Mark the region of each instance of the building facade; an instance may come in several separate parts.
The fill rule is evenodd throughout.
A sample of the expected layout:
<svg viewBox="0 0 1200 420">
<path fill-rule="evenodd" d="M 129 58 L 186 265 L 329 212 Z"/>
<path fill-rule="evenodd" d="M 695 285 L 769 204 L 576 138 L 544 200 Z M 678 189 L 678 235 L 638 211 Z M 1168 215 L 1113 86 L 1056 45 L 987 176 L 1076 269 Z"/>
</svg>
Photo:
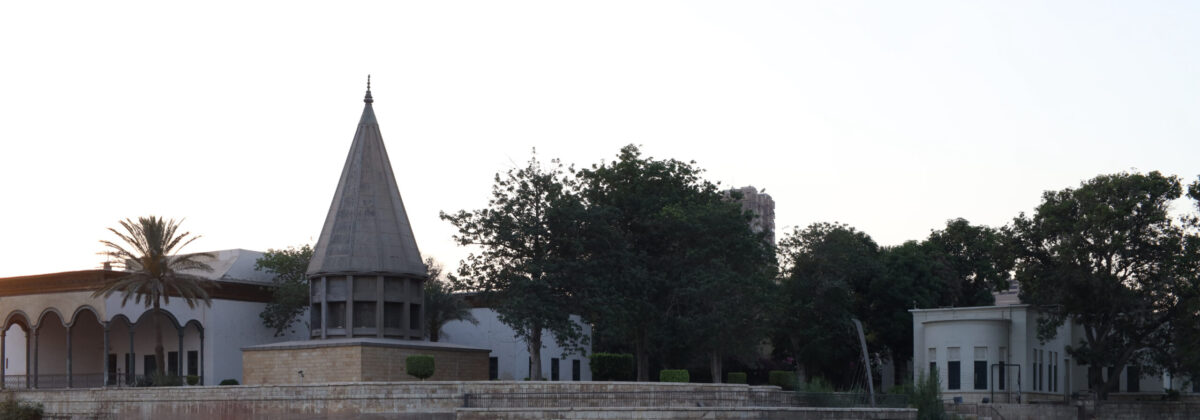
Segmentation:
<svg viewBox="0 0 1200 420">
<path fill-rule="evenodd" d="M 5 387 L 52 388 L 138 385 L 156 373 L 155 347 L 156 335 L 162 334 L 167 376 L 196 376 L 198 384 L 213 384 L 224 379 L 241 380 L 242 362 L 239 347 L 286 339 L 274 337 L 274 331 L 257 322 L 264 303 L 270 300 L 271 276 L 253 269 L 255 260 L 262 254 L 254 251 L 235 249 L 214 252 L 213 273 L 193 273 L 213 281 L 211 306 L 201 304 L 191 309 L 180 299 L 172 299 L 157 312 L 133 301 L 122 304 L 123 296 L 93 297 L 95 290 L 103 283 L 121 276 L 123 272 L 108 270 L 87 270 L 0 279 L 0 312 L 5 320 L 0 335 L 3 383 Z M 291 338 L 303 335 L 298 330 Z"/>
<path fill-rule="evenodd" d="M 1062 401 L 1088 392 L 1098 385 L 1088 383 L 1088 366 L 1074 362 L 1065 349 L 1069 344 L 1083 341 L 1083 329 L 1068 322 L 1058 328 L 1055 337 L 1044 342 L 1037 338 L 1038 319 L 1042 315 L 1031 305 L 1013 304 L 996 306 L 929 309 L 913 309 L 913 336 L 914 376 L 934 373 L 938 375 L 944 397 L 970 402 L 992 401 L 1007 402 Z M 1118 399 L 1139 398 L 1156 398 L 1171 386 L 1186 393 L 1200 392 L 1200 387 L 1192 381 L 1181 381 L 1158 375 L 1142 375 L 1138 366 L 1128 366 L 1121 371 L 1118 386 L 1111 390 L 1110 398 Z M 1107 368 L 1103 368 L 1104 377 L 1108 376 Z"/>
</svg>

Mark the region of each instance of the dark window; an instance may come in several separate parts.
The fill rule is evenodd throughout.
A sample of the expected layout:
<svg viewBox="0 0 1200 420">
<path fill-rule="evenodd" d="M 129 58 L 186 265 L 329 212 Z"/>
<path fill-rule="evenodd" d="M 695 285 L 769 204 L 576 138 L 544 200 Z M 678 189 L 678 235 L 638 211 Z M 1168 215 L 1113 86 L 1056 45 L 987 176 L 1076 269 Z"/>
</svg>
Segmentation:
<svg viewBox="0 0 1200 420">
<path fill-rule="evenodd" d="M 403 303 L 387 302 L 384 305 L 384 324 L 385 328 L 390 328 L 399 329 L 403 328 Z"/>
<path fill-rule="evenodd" d="M 999 362 L 997 375 L 998 387 L 999 390 L 1005 390 L 1006 386 L 1006 371 L 1007 369 L 1005 361 Z"/>
<path fill-rule="evenodd" d="M 1059 373 L 1058 369 L 1057 360 L 1053 366 L 1052 365 L 1051 372 L 1051 391 L 1056 392 L 1058 391 L 1058 373 Z"/>
<path fill-rule="evenodd" d="M 353 323 L 355 328 L 372 328 L 376 327 L 376 313 L 375 315 L 376 302 L 355 301 L 354 306 Z"/>
<path fill-rule="evenodd" d="M 498 357 L 489 357 L 489 380 L 498 380 Z"/>
<path fill-rule="evenodd" d="M 1129 366 L 1126 371 L 1127 381 L 1127 392 L 1140 392 L 1140 368 L 1137 366 Z"/>
<path fill-rule="evenodd" d="M 551 358 L 551 381 L 560 381 L 559 359 L 557 358 Z"/>
<path fill-rule="evenodd" d="M 949 375 L 948 382 L 948 389 L 953 390 L 957 390 L 961 388 L 961 374 L 960 361 L 948 361 L 948 368 Z"/>
<path fill-rule="evenodd" d="M 116 374 L 118 369 L 117 360 L 117 354 L 107 354 L 108 372 L 108 380 L 107 385 L 115 385 L 117 382 Z"/>
<path fill-rule="evenodd" d="M 346 302 L 328 302 L 329 313 L 327 314 L 328 328 L 346 328 Z"/>
<path fill-rule="evenodd" d="M 167 370 L 169 375 L 174 376 L 179 376 L 179 356 L 178 352 L 168 352 L 167 357 Z"/>
<path fill-rule="evenodd" d="M 421 304 L 410 304 L 410 309 L 409 328 L 415 330 L 421 330 Z"/>
<path fill-rule="evenodd" d="M 187 374 L 192 376 L 198 375 L 198 351 L 187 351 Z"/>
<path fill-rule="evenodd" d="M 581 360 L 572 360 L 572 381 L 581 381 Z"/>
<path fill-rule="evenodd" d="M 321 320 L 321 303 L 314 303 L 311 305 L 310 318 L 310 324 L 313 329 L 320 329 L 322 325 Z"/>
<path fill-rule="evenodd" d="M 929 362 L 929 376 L 933 376 L 937 374 L 936 371 L 937 371 L 936 362 Z"/>
<path fill-rule="evenodd" d="M 144 355 L 143 374 L 147 376 L 153 376 L 157 371 L 157 367 L 155 357 L 154 355 Z"/>
<path fill-rule="evenodd" d="M 975 361 L 974 368 L 974 389 L 979 390 L 983 390 L 988 388 L 987 383 L 987 361 Z"/>
</svg>

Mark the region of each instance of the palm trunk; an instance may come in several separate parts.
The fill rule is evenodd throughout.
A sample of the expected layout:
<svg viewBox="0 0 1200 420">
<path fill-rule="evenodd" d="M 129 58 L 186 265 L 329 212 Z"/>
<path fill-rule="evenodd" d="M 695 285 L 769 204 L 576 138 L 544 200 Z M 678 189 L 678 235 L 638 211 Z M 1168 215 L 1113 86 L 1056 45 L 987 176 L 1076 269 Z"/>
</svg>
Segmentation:
<svg viewBox="0 0 1200 420">
<path fill-rule="evenodd" d="M 532 327 L 529 341 L 530 363 L 530 368 L 529 379 L 533 381 L 543 380 L 541 365 L 542 329 L 539 327 Z"/>
<path fill-rule="evenodd" d="M 161 325 L 160 305 L 157 300 L 153 303 L 154 315 L 153 313 L 156 343 L 155 346 L 155 351 L 156 375 L 166 375 L 165 364 L 166 360 L 165 359 Z"/>
</svg>

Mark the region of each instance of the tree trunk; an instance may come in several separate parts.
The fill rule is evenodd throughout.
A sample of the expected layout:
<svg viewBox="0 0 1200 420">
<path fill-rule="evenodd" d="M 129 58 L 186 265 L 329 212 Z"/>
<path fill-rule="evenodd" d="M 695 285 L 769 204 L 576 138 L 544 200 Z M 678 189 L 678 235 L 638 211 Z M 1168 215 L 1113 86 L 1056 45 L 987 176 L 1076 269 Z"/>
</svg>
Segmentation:
<svg viewBox="0 0 1200 420">
<path fill-rule="evenodd" d="M 166 375 L 165 364 L 166 360 L 165 359 L 162 333 L 161 326 L 160 303 L 156 300 L 153 305 L 154 313 L 153 315 L 154 321 L 153 325 L 155 330 L 155 353 L 156 375 Z"/>
<path fill-rule="evenodd" d="M 637 372 L 637 382 L 648 382 L 649 378 L 648 353 L 645 334 L 640 332 L 638 337 L 635 341 L 635 348 Z"/>
<path fill-rule="evenodd" d="M 713 351 L 709 353 L 710 359 L 710 370 L 712 377 L 712 383 L 722 383 L 722 359 L 716 351 Z"/>
<path fill-rule="evenodd" d="M 531 329 L 531 335 L 529 340 L 530 364 L 530 368 L 529 379 L 533 381 L 543 380 L 541 364 L 542 330 L 539 326 Z"/>
</svg>

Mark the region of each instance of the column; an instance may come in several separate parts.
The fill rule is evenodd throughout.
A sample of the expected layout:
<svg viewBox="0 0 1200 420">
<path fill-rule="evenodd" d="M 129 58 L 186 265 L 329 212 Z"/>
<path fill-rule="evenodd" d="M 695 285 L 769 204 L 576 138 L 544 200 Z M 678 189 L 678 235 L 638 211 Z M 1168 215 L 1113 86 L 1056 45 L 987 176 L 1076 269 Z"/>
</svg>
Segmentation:
<svg viewBox="0 0 1200 420">
<path fill-rule="evenodd" d="M 204 344 L 205 338 L 204 329 L 202 326 L 198 326 L 199 334 L 199 341 L 200 345 L 198 361 L 199 361 L 199 366 L 198 373 L 200 376 L 200 380 L 199 384 L 204 386 L 206 377 L 204 369 Z"/>
<path fill-rule="evenodd" d="M 110 379 L 109 374 L 111 368 L 110 361 L 108 356 L 110 352 L 110 322 L 106 320 L 103 324 L 103 350 L 102 348 L 104 362 L 103 367 L 103 386 L 105 387 L 109 386 Z"/>
<path fill-rule="evenodd" d="M 354 291 L 354 276 L 348 275 L 346 278 L 346 300 L 345 309 L 346 313 L 345 316 L 346 322 L 345 329 L 347 338 L 353 337 L 353 325 L 354 321 L 353 317 Z"/>
<path fill-rule="evenodd" d="M 72 375 L 73 371 L 72 360 L 73 362 L 72 353 L 72 326 L 66 326 L 66 366 L 67 388 L 71 388 L 73 384 L 73 380 Z"/>
<path fill-rule="evenodd" d="M 6 368 L 5 364 L 6 356 L 6 338 L 7 326 L 2 330 L 0 330 L 0 388 L 6 388 L 5 373 Z"/>
<path fill-rule="evenodd" d="M 177 360 L 177 372 L 178 376 L 183 377 L 185 376 L 184 363 L 185 356 L 183 348 L 184 334 L 184 328 L 177 329 L 178 335 Z"/>
<path fill-rule="evenodd" d="M 31 384 L 30 377 L 32 371 L 31 368 L 31 356 L 32 352 L 30 351 L 31 347 L 31 329 L 27 328 L 24 329 L 26 341 L 25 350 L 25 360 L 26 364 L 24 386 L 26 388 L 30 388 Z"/>
<path fill-rule="evenodd" d="M 136 370 L 136 360 L 134 342 L 134 333 L 135 331 L 134 324 L 127 322 L 129 338 L 129 349 L 126 361 L 126 369 L 127 383 L 131 385 L 134 383 Z"/>
<path fill-rule="evenodd" d="M 36 326 L 33 330 L 32 374 L 32 388 L 37 388 L 38 384 L 38 329 Z"/>
<path fill-rule="evenodd" d="M 384 338 L 384 312 L 385 308 L 384 289 L 385 277 L 381 275 L 377 276 L 376 285 L 376 301 L 375 314 L 376 336 L 378 338 Z"/>
<path fill-rule="evenodd" d="M 318 287 L 320 287 L 321 307 L 321 339 L 327 339 L 328 321 L 328 315 L 329 309 L 327 295 L 328 290 L 327 285 L 327 277 L 322 276 Z"/>
</svg>

